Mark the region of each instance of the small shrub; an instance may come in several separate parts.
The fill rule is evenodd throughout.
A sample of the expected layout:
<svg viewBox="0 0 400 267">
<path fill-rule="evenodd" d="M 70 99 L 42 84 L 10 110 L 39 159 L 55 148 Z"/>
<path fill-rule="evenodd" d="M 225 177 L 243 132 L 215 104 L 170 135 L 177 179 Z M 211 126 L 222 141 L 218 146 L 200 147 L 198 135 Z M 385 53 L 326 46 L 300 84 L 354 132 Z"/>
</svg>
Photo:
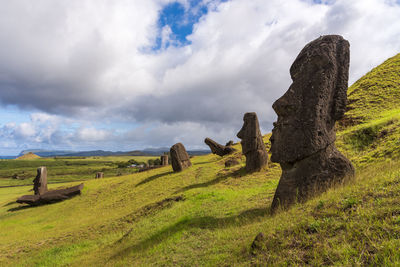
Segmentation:
<svg viewBox="0 0 400 267">
<path fill-rule="evenodd" d="M 345 210 L 353 208 L 357 203 L 358 205 L 358 200 L 352 197 L 348 197 L 350 198 L 345 198 L 342 203 L 343 205 L 343 209 Z"/>
<path fill-rule="evenodd" d="M 353 148 L 357 149 L 358 150 L 362 150 L 371 145 L 377 138 L 380 132 L 381 126 L 376 125 L 374 126 L 373 126 L 362 128 L 356 131 L 344 139 L 345 142 L 353 146 Z"/>
<path fill-rule="evenodd" d="M 319 210 L 323 208 L 325 203 L 323 200 L 320 200 L 318 203 L 316 208 Z"/>
<path fill-rule="evenodd" d="M 314 233 L 318 232 L 321 227 L 321 225 L 320 221 L 317 220 L 309 224 L 307 229 L 307 233 Z"/>
</svg>

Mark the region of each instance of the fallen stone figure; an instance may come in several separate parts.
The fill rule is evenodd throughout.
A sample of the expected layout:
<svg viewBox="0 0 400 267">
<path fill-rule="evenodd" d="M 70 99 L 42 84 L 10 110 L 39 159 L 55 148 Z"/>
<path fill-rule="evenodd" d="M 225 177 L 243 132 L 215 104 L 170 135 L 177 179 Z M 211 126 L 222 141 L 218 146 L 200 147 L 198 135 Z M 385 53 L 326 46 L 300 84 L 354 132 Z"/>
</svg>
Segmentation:
<svg viewBox="0 0 400 267">
<path fill-rule="evenodd" d="M 19 198 L 18 198 L 17 202 L 20 203 L 25 203 L 31 205 L 37 205 L 48 204 L 56 202 L 65 200 L 70 198 L 81 193 L 81 191 L 83 188 L 84 184 L 83 183 L 79 184 L 79 185 L 71 187 L 65 189 L 53 190 L 48 191 L 45 193 L 41 195 L 25 195 Z"/>
<path fill-rule="evenodd" d="M 47 171 L 46 167 L 39 167 L 37 170 L 37 177 L 33 180 L 34 184 L 34 189 L 35 195 L 25 195 L 17 199 L 17 203 L 25 203 L 33 206 L 52 203 L 65 200 L 70 198 L 81 193 L 81 191 L 83 188 L 84 184 L 82 183 L 78 185 L 64 189 L 52 190 L 49 191 L 47 188 Z"/>
<path fill-rule="evenodd" d="M 278 207 L 287 208 L 297 202 L 303 202 L 335 185 L 344 183 L 352 179 L 354 175 L 354 168 L 350 161 L 336 149 L 334 142 L 336 138 L 335 127 L 335 122 L 343 117 L 346 107 L 349 65 L 349 42 L 339 35 L 325 35 L 315 40 L 306 45 L 297 57 L 290 69 L 290 74 L 293 82 L 287 92 L 272 105 L 279 118 L 274 124 L 271 139 L 271 161 L 279 163 L 282 169 L 282 175 L 275 193 L 271 208 L 273 213 Z"/>
<path fill-rule="evenodd" d="M 215 154 L 222 157 L 223 156 L 234 153 L 237 150 L 230 146 L 225 146 L 220 144 L 209 138 L 206 138 L 204 142 L 209 146 L 213 154 Z"/>
</svg>

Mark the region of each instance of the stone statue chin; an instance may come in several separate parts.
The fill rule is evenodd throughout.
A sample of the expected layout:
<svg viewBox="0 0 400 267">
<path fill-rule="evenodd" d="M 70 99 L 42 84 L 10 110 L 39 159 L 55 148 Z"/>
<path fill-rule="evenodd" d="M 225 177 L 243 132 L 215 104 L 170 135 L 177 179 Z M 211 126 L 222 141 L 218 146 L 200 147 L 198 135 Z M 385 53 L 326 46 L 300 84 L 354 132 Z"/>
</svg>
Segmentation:
<svg viewBox="0 0 400 267">
<path fill-rule="evenodd" d="M 282 175 L 272 203 L 272 212 L 280 206 L 285 208 L 298 201 L 302 202 L 317 194 L 325 191 L 333 185 L 345 182 L 354 176 L 354 168 L 348 159 L 339 152 L 334 145 L 336 135 L 334 126 L 336 121 L 344 115 L 346 105 L 347 95 L 349 60 L 349 42 L 337 35 L 326 35 L 311 42 L 304 47 L 292 65 L 290 71 L 293 82 L 286 93 L 273 104 L 273 108 L 279 117 L 274 124 L 271 139 L 271 161 L 280 163 L 282 170 Z"/>
</svg>

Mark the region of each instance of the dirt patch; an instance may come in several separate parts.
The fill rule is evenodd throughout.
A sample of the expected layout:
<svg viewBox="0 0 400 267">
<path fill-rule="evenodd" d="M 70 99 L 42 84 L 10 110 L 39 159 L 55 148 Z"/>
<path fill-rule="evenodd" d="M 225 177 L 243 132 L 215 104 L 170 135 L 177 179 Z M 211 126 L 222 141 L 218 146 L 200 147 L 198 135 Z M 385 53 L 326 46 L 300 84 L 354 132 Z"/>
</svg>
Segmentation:
<svg viewBox="0 0 400 267">
<path fill-rule="evenodd" d="M 148 216 L 156 213 L 159 211 L 169 207 L 173 205 L 174 202 L 184 201 L 185 199 L 183 195 L 179 195 L 179 196 L 172 197 L 164 199 L 158 202 L 149 204 L 136 211 L 121 218 L 121 220 L 125 221 L 129 223 L 133 222 L 140 218 L 141 217 Z"/>
<path fill-rule="evenodd" d="M 176 202 L 184 201 L 185 199 L 184 195 L 178 195 L 180 196 L 176 196 L 164 199 L 158 202 L 149 204 L 136 211 L 121 218 L 122 221 L 129 223 L 135 222 L 136 221 L 143 217 L 151 215 L 156 213 L 162 210 L 170 207 Z M 132 232 L 133 228 L 128 231 L 128 232 L 124 234 L 122 238 L 117 241 L 117 242 L 121 242 L 125 238 Z"/>
</svg>

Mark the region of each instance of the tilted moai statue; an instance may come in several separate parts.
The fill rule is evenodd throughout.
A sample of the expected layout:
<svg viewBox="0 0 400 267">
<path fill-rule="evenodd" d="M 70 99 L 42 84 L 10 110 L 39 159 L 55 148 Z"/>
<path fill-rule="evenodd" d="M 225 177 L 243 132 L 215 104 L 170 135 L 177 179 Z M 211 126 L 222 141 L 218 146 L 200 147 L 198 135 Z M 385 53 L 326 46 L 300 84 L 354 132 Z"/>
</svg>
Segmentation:
<svg viewBox="0 0 400 267">
<path fill-rule="evenodd" d="M 37 195 L 42 195 L 48 191 L 47 184 L 47 168 L 43 166 L 37 169 L 37 175 L 35 179 L 33 180 L 34 184 L 34 194 Z"/>
<path fill-rule="evenodd" d="M 97 179 L 104 178 L 104 173 L 102 172 L 97 172 L 95 178 Z"/>
<path fill-rule="evenodd" d="M 167 166 L 168 164 L 168 155 L 161 155 L 160 159 L 161 161 L 161 165 L 163 166 Z"/>
<path fill-rule="evenodd" d="M 237 133 L 237 137 L 241 139 L 242 152 L 246 158 L 246 171 L 250 172 L 259 171 L 265 166 L 267 165 L 268 157 L 264 142 L 261 133 L 257 116 L 255 112 L 245 113 L 243 120 L 245 120 L 241 130 Z"/>
<path fill-rule="evenodd" d="M 218 155 L 222 157 L 223 156 L 231 154 L 235 152 L 237 150 L 230 146 L 225 146 L 220 144 L 209 138 L 206 138 L 204 142 L 209 146 L 212 153 Z"/>
<path fill-rule="evenodd" d="M 349 62 L 349 45 L 348 41 L 337 35 L 322 36 L 306 45 L 297 57 L 290 69 L 290 74 L 293 82 L 286 93 L 273 104 L 273 108 L 279 117 L 274 124 L 271 139 L 271 161 L 280 163 L 282 170 L 282 175 L 275 193 L 271 208 L 273 212 L 280 206 L 285 209 L 296 202 L 303 202 L 315 195 L 323 192 L 335 184 L 340 184 L 349 180 L 354 176 L 354 168 L 348 159 L 343 156 L 336 148 L 334 144 L 336 136 L 334 125 L 344 115 L 347 97 Z"/>
<path fill-rule="evenodd" d="M 18 198 L 16 202 L 19 203 L 23 203 L 31 205 L 39 205 L 52 203 L 65 200 L 73 196 L 80 194 L 84 186 L 82 182 L 82 184 L 63 189 L 55 190 L 48 190 L 47 185 L 47 171 L 46 167 L 39 167 L 37 170 L 37 177 L 33 180 L 34 184 L 34 195 L 25 195 Z"/>
<path fill-rule="evenodd" d="M 170 150 L 171 161 L 172 167 L 175 172 L 178 172 L 183 170 L 191 166 L 193 164 L 191 164 L 189 156 L 185 148 L 182 143 L 178 143 L 174 145 L 173 145 Z"/>
</svg>

